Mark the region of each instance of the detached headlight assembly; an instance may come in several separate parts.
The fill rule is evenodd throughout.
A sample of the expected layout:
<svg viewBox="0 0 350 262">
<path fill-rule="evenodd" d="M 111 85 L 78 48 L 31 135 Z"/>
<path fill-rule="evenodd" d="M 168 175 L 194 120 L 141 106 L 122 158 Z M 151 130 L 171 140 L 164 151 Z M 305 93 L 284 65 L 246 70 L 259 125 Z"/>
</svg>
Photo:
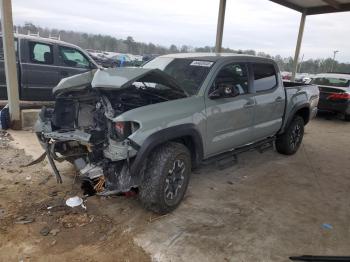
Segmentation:
<svg viewBox="0 0 350 262">
<path fill-rule="evenodd" d="M 114 122 L 115 132 L 118 140 L 124 140 L 137 130 L 138 130 L 140 126 L 137 122 L 127 121 L 122 121 L 118 122 Z"/>
</svg>

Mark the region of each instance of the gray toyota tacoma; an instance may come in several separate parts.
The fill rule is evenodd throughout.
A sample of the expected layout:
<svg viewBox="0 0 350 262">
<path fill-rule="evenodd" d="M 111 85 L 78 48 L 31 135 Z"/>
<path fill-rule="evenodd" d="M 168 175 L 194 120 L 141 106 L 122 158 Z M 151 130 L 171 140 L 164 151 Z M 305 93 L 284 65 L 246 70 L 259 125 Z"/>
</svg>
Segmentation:
<svg viewBox="0 0 350 262">
<path fill-rule="evenodd" d="M 316 115 L 319 93 L 317 86 L 288 82 L 283 83 L 276 63 L 272 60 L 258 57 L 232 54 L 192 53 L 158 56 L 140 68 L 100 69 L 63 79 L 54 89 L 55 103 L 54 108 L 43 108 L 36 123 L 35 130 L 57 178 L 58 182 L 62 181 L 54 161 L 67 160 L 74 164 L 81 176 L 82 186 L 86 193 L 104 195 L 117 194 L 133 190 L 138 191 L 139 199 L 146 208 L 155 212 L 164 214 L 175 209 L 184 197 L 189 181 L 191 171 L 205 161 L 229 155 L 233 156 L 240 152 L 274 143 L 277 151 L 282 154 L 291 155 L 297 151 L 302 141 L 305 125 Z"/>
</svg>

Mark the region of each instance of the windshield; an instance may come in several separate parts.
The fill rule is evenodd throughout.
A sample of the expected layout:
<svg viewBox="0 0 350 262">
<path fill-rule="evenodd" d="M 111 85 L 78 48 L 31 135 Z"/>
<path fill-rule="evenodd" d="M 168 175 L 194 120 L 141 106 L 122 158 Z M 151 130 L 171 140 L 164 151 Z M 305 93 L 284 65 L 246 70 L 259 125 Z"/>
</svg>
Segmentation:
<svg viewBox="0 0 350 262">
<path fill-rule="evenodd" d="M 178 82 L 179 86 L 183 88 L 189 95 L 193 95 L 198 93 L 199 89 L 209 72 L 214 62 L 208 61 L 183 58 L 178 58 L 158 57 L 145 64 L 143 67 L 146 68 L 157 68 L 165 72 L 174 78 Z"/>
<path fill-rule="evenodd" d="M 317 77 L 312 80 L 312 84 L 328 86 L 337 87 L 349 87 L 350 85 L 350 80 L 348 79 L 339 78 L 325 77 Z"/>
</svg>

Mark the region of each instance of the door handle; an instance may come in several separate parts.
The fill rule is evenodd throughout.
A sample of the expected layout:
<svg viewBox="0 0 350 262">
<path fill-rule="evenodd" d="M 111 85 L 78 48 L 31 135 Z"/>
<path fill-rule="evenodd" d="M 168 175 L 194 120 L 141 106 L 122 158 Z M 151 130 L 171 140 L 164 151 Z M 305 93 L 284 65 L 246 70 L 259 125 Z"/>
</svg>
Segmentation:
<svg viewBox="0 0 350 262">
<path fill-rule="evenodd" d="M 61 76 L 65 77 L 69 75 L 68 71 L 61 71 Z"/>
<path fill-rule="evenodd" d="M 275 102 L 279 103 L 284 101 L 282 97 L 277 97 L 275 101 Z"/>
</svg>

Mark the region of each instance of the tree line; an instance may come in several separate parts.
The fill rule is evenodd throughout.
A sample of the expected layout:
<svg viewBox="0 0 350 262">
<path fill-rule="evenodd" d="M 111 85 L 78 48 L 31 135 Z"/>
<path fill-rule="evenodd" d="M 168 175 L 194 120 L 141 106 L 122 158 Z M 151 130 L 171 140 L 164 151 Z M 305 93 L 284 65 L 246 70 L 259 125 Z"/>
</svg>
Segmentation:
<svg viewBox="0 0 350 262">
<path fill-rule="evenodd" d="M 214 47 L 209 46 L 201 47 L 194 47 L 187 45 L 177 46 L 173 44 L 168 47 L 152 43 L 136 42 L 131 35 L 124 39 L 120 39 L 107 35 L 95 34 L 65 30 L 44 28 L 33 24 L 33 23 L 28 22 L 23 25 L 19 25 L 15 26 L 16 32 L 23 34 L 31 33 L 32 34 L 39 33 L 40 36 L 45 37 L 60 37 L 61 40 L 77 45 L 84 49 L 90 49 L 123 53 L 130 53 L 136 55 L 142 55 L 149 54 L 160 55 L 172 53 L 201 52 L 214 52 Z M 312 73 L 312 74 L 332 71 L 337 72 L 350 73 L 350 63 L 341 63 L 331 58 L 318 58 L 316 59 L 309 59 L 305 61 L 300 61 L 298 68 L 298 72 L 305 73 Z M 270 58 L 275 60 L 282 71 L 287 71 L 291 72 L 293 68 L 293 57 L 282 58 L 280 55 L 272 56 L 263 52 L 257 52 L 254 50 L 244 50 L 227 48 L 223 48 L 221 52 L 229 52 L 243 54 L 255 55 Z"/>
</svg>

